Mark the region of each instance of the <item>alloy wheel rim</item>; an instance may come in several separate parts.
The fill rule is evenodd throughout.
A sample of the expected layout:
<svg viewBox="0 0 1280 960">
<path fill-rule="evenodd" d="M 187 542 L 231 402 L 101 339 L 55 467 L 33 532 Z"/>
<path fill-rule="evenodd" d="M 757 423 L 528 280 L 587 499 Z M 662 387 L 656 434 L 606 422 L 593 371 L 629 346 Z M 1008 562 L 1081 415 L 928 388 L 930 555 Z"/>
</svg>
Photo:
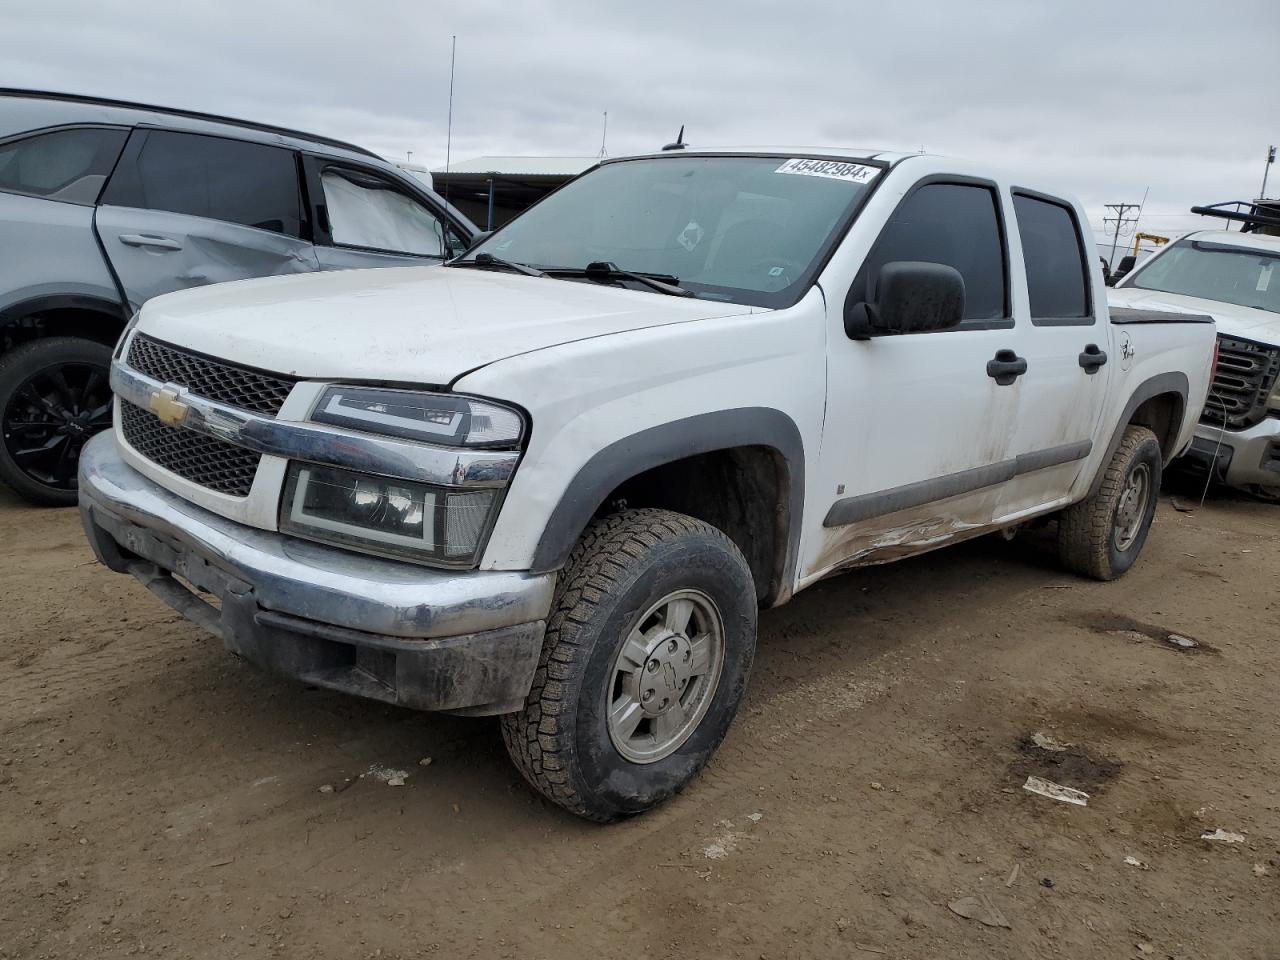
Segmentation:
<svg viewBox="0 0 1280 960">
<path fill-rule="evenodd" d="M 725 660 L 725 632 L 722 618 L 712 598 L 697 590 L 686 589 L 672 592 L 653 604 L 633 625 L 612 665 L 607 700 L 607 726 L 611 741 L 623 757 L 637 764 L 654 763 L 672 754 L 686 742 L 704 718 L 714 698 Z"/>
<path fill-rule="evenodd" d="M 0 418 L 0 438 L 10 459 L 32 480 L 54 489 L 71 490 L 75 489 L 79 453 L 91 436 L 111 426 L 112 402 L 107 372 L 102 366 L 90 363 L 65 363 L 36 370 L 10 395 Z"/>
<path fill-rule="evenodd" d="M 1147 463 L 1141 463 L 1131 472 L 1119 498 L 1114 527 L 1114 542 L 1117 550 L 1123 552 L 1129 549 L 1138 537 L 1147 508 L 1151 489 L 1151 472 Z"/>
</svg>

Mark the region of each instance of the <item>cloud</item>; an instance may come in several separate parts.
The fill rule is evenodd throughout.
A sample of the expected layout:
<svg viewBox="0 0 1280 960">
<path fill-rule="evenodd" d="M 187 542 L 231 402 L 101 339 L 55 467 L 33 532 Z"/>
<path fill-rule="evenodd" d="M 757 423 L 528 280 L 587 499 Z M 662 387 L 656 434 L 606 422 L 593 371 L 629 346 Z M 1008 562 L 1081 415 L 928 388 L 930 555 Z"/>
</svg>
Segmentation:
<svg viewBox="0 0 1280 960">
<path fill-rule="evenodd" d="M 445 156 L 451 34 L 459 37 L 451 155 L 458 159 L 487 154 L 596 154 L 600 145 L 602 112 L 609 111 L 609 153 L 648 152 L 671 139 L 682 122 L 695 145 L 811 143 L 928 150 L 1012 167 L 1079 194 L 1100 226 L 1103 203 L 1140 200 L 1150 186 L 1150 227 L 1191 228 L 1201 221 L 1184 214 L 1190 204 L 1253 196 L 1259 185 L 1264 147 L 1280 137 L 1274 89 L 1274 42 L 1280 35 L 1280 4 L 1273 0 L 1168 0 L 1152 3 L 921 0 L 784 4 L 748 0 L 627 4 L 598 0 L 446 4 L 411 1 L 199 4 L 46 0 L 0 13 L 7 54 L 0 64 L 0 85 L 66 90 L 183 106 L 289 125 L 358 142 L 392 158 L 441 165 Z"/>
</svg>

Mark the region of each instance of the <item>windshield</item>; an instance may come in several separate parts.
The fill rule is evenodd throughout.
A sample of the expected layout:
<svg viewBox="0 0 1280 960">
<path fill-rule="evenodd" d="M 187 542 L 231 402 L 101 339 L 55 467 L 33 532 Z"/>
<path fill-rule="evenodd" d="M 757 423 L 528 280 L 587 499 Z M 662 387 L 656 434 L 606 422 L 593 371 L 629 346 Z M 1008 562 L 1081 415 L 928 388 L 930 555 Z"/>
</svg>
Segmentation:
<svg viewBox="0 0 1280 960">
<path fill-rule="evenodd" d="M 1153 259 L 1136 273 L 1127 286 L 1222 302 L 1280 313 L 1280 255 L 1207 241 L 1180 240 L 1163 255 Z"/>
<path fill-rule="evenodd" d="M 607 163 L 562 188 L 494 234 L 467 256 L 470 261 L 479 253 L 553 272 L 558 268 L 581 270 L 593 263 L 611 262 L 618 270 L 650 274 L 674 281 L 697 297 L 762 306 L 785 306 L 799 298 L 848 215 L 881 168 L 865 164 L 784 157 L 715 157 L 684 155 Z"/>
</svg>

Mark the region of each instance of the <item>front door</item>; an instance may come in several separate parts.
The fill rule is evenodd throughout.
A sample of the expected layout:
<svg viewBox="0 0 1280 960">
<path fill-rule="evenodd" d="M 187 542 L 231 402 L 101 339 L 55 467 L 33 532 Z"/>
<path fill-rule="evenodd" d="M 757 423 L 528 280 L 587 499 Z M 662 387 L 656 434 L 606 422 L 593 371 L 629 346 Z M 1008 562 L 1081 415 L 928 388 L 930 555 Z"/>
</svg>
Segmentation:
<svg viewBox="0 0 1280 960">
<path fill-rule="evenodd" d="M 809 527 L 802 565 L 802 581 L 842 567 L 887 561 L 988 529 L 999 511 L 1000 485 L 1009 478 L 1009 442 L 1019 417 L 1020 377 L 993 376 L 987 365 L 1002 356 L 1018 356 L 1020 328 L 1012 317 L 1007 250 L 997 190 L 994 184 L 961 178 L 929 178 L 916 185 L 899 204 L 852 284 L 850 297 L 874 304 L 876 275 L 886 262 L 919 261 L 945 264 L 959 270 L 966 287 L 965 319 L 960 326 L 942 331 L 851 340 L 843 332 L 844 296 L 829 296 L 828 407 L 820 461 L 823 493 L 821 530 Z"/>
<path fill-rule="evenodd" d="M 291 150 L 254 142 L 140 127 L 133 133 L 105 189 L 95 216 L 95 228 L 132 309 L 157 295 L 189 287 L 231 280 L 313 271 L 319 268 L 303 220 L 297 157 Z"/>
</svg>

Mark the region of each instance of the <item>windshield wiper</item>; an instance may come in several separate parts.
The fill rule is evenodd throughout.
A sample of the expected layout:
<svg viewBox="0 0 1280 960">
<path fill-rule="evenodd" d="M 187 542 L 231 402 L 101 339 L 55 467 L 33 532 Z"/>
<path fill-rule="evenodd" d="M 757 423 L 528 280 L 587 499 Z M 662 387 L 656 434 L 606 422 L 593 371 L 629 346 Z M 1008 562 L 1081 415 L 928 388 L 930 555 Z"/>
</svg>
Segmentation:
<svg viewBox="0 0 1280 960">
<path fill-rule="evenodd" d="M 521 263 L 505 260 L 488 253 L 480 253 L 470 260 L 453 260 L 447 265 L 458 267 L 475 267 L 483 269 L 490 269 L 495 268 L 512 270 L 523 275 L 537 277 L 547 277 L 547 273 L 536 268 Z"/>
<path fill-rule="evenodd" d="M 666 275 L 638 273 L 619 269 L 617 265 L 607 261 L 597 261 L 588 264 L 585 268 L 553 268 L 547 272 L 558 275 L 579 275 L 592 280 L 627 280 L 637 282 L 664 294 L 682 297 L 695 297 L 695 293 L 678 285 L 678 278 Z"/>
</svg>

